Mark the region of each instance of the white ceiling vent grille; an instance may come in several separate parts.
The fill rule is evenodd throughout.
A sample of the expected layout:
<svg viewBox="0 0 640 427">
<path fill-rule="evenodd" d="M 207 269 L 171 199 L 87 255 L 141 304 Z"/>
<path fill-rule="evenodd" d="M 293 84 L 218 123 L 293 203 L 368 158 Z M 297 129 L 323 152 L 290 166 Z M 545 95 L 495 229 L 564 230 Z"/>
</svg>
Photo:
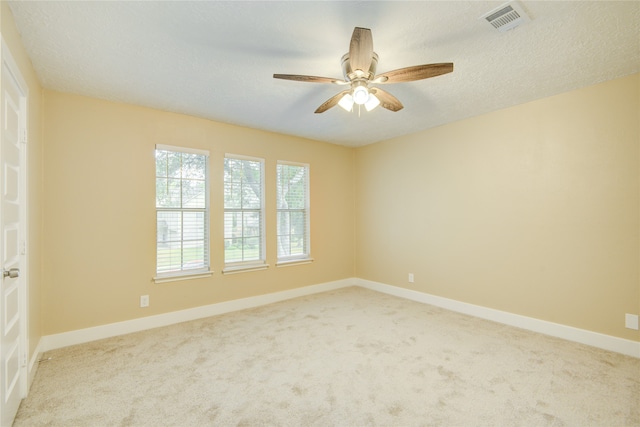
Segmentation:
<svg viewBox="0 0 640 427">
<path fill-rule="evenodd" d="M 521 6 L 516 1 L 512 1 L 492 10 L 479 18 L 484 19 L 496 29 L 501 32 L 505 32 L 530 21 L 529 17 Z"/>
</svg>

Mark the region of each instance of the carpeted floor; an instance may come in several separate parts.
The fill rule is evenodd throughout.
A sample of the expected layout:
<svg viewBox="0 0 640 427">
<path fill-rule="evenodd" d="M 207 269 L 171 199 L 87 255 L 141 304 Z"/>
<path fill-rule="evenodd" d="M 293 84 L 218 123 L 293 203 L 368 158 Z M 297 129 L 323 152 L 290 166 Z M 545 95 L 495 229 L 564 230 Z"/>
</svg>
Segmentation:
<svg viewBox="0 0 640 427">
<path fill-rule="evenodd" d="M 434 307 L 355 287 L 291 300 L 257 308 L 52 351 L 44 355 L 51 360 L 41 362 L 29 396 L 20 407 L 14 426 L 265 426 L 421 426 L 640 426 L 640 360 L 443 310 Z"/>
</svg>

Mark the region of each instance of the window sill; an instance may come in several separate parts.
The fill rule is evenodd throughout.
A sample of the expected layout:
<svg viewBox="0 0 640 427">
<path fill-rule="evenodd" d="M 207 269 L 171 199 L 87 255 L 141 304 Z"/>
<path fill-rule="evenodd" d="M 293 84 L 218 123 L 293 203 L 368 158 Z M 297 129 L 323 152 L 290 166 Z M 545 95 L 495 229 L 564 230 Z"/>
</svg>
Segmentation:
<svg viewBox="0 0 640 427">
<path fill-rule="evenodd" d="M 174 275 L 161 276 L 153 277 L 153 281 L 156 283 L 164 283 L 178 281 L 194 279 L 210 277 L 213 275 L 214 271 L 198 271 L 200 272 L 188 273 L 181 273 Z"/>
<path fill-rule="evenodd" d="M 226 267 L 222 270 L 223 274 L 233 274 L 245 272 L 254 271 L 264 270 L 268 268 L 270 264 L 263 263 L 258 264 L 254 264 L 234 265 Z"/>
<path fill-rule="evenodd" d="M 278 261 L 276 264 L 277 267 L 284 267 L 288 266 L 304 264 L 308 264 L 314 262 L 314 258 L 301 258 L 299 259 L 295 259 Z"/>
</svg>

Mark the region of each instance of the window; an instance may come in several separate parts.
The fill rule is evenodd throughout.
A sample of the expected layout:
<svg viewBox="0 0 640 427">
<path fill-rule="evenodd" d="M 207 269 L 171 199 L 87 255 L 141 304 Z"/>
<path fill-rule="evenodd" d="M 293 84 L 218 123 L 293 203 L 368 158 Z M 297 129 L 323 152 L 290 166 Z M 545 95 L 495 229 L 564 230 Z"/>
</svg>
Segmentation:
<svg viewBox="0 0 640 427">
<path fill-rule="evenodd" d="M 156 161 L 156 214 L 157 244 L 156 281 L 160 281 L 164 278 L 203 274 L 209 274 L 209 230 L 208 151 L 169 146 L 157 145 L 155 153 Z"/>
<path fill-rule="evenodd" d="M 309 165 L 284 162 L 279 161 L 277 167 L 277 253 L 279 262 L 283 262 L 299 260 L 310 260 L 309 243 Z"/>
<path fill-rule="evenodd" d="M 265 162 L 261 159 L 226 154 L 224 166 L 224 246 L 225 272 L 250 269 L 265 268 L 263 195 L 264 191 L 263 166 Z"/>
</svg>

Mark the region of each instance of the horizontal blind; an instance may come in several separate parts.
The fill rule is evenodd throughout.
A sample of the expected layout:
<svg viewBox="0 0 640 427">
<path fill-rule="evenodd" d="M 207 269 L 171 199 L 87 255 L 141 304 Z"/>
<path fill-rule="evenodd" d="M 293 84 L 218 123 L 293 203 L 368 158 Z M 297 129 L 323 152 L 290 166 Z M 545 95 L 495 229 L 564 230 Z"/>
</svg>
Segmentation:
<svg viewBox="0 0 640 427">
<path fill-rule="evenodd" d="M 308 165 L 279 162 L 277 166 L 277 254 L 279 260 L 305 258 L 309 256 L 309 179 L 309 169 Z"/>
<path fill-rule="evenodd" d="M 186 272 L 209 271 L 209 213 L 208 180 L 208 152 L 203 150 L 185 149 L 178 147 L 163 146 L 157 145 L 156 150 L 156 204 L 157 226 L 157 263 L 156 270 L 158 275 L 171 275 Z"/>
<path fill-rule="evenodd" d="M 225 264 L 258 262 L 264 259 L 264 250 L 263 181 L 263 160 L 238 156 L 226 155 L 224 166 L 224 242 Z"/>
</svg>

